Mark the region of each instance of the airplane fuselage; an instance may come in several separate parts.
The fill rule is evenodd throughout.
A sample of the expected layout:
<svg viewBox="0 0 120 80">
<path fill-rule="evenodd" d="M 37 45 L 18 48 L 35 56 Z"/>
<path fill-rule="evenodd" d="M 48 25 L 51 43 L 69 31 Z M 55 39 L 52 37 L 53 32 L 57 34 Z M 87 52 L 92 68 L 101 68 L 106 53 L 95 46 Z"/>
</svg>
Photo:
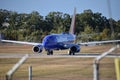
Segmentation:
<svg viewBox="0 0 120 80">
<path fill-rule="evenodd" d="M 60 50 L 65 49 L 66 49 L 70 48 L 70 44 L 73 44 L 75 40 L 75 35 L 68 33 L 63 33 L 59 34 L 54 34 L 48 35 L 44 38 L 42 42 L 43 46 L 46 50 L 51 50 L 56 49 L 57 50 L 62 49 Z"/>
<path fill-rule="evenodd" d="M 1 41 L 8 42 L 17 43 L 22 44 L 26 44 L 33 45 L 33 50 L 32 48 L 33 52 L 41 53 L 43 49 L 44 48 L 47 52 L 48 55 L 52 55 L 53 54 L 53 50 L 58 50 L 69 49 L 69 53 L 70 55 L 74 55 L 75 53 L 80 51 L 80 46 L 79 45 L 74 43 L 74 42 L 76 38 L 75 34 L 74 36 L 75 23 L 76 9 L 75 7 L 74 12 L 72 19 L 70 28 L 69 33 L 54 34 L 52 34 L 45 36 L 45 37 L 42 42 L 42 44 L 40 43 L 36 43 L 32 42 L 34 43 L 26 42 L 19 41 L 7 40 L 3 40 Z"/>
</svg>

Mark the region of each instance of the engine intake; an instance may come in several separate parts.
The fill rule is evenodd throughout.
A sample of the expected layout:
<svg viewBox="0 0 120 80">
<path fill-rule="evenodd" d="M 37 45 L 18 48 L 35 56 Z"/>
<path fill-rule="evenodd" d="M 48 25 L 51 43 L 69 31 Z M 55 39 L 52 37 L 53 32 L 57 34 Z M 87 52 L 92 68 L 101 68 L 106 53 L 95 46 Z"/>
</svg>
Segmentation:
<svg viewBox="0 0 120 80">
<path fill-rule="evenodd" d="M 69 49 L 73 52 L 79 52 L 80 51 L 80 47 L 77 45 L 73 46 Z"/>
<path fill-rule="evenodd" d="M 33 52 L 41 53 L 43 49 L 43 46 L 39 45 L 35 46 L 33 46 Z"/>
</svg>

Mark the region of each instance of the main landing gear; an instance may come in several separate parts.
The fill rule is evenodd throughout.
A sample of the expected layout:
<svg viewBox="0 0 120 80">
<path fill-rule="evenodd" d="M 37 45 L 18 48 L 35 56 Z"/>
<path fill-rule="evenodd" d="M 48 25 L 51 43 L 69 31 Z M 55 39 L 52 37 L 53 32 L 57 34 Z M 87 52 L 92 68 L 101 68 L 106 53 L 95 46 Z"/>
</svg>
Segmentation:
<svg viewBox="0 0 120 80">
<path fill-rule="evenodd" d="M 70 55 L 75 55 L 75 51 L 71 49 L 68 51 L 69 56 Z M 45 50 L 47 51 L 47 55 L 53 55 L 53 50 Z"/>
<path fill-rule="evenodd" d="M 75 55 L 75 52 L 71 50 L 69 50 L 68 53 L 70 55 Z"/>
<path fill-rule="evenodd" d="M 47 50 L 47 55 L 53 55 L 53 50 Z"/>
<path fill-rule="evenodd" d="M 74 46 L 70 48 L 68 52 L 69 55 L 75 55 L 75 53 L 77 50 L 78 49 Z"/>
</svg>

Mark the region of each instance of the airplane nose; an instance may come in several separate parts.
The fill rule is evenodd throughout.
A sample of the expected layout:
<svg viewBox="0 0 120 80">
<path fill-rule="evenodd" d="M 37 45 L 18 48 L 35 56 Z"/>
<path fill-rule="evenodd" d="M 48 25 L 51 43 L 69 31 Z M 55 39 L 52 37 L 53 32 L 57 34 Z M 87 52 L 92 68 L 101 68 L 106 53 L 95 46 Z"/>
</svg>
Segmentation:
<svg viewBox="0 0 120 80">
<path fill-rule="evenodd" d="M 47 45 L 48 41 L 48 37 L 45 37 L 42 42 L 43 46 L 45 47 Z"/>
<path fill-rule="evenodd" d="M 46 41 L 42 41 L 44 42 L 42 43 L 45 48 L 46 45 Z"/>
</svg>

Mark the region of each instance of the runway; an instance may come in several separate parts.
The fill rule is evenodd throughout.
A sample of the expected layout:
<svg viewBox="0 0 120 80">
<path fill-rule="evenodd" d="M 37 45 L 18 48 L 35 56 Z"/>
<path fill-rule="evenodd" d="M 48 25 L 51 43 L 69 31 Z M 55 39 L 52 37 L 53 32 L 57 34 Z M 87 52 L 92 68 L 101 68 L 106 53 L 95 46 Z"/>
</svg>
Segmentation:
<svg viewBox="0 0 120 80">
<path fill-rule="evenodd" d="M 66 53 L 67 54 L 56 54 L 52 55 L 42 54 L 29 54 L 25 53 L 27 54 L 22 54 L 14 53 L 0 53 L 0 58 L 20 58 L 24 56 L 25 55 L 28 54 L 26 55 L 30 56 L 28 57 L 31 58 L 73 58 L 71 57 L 76 58 L 93 58 L 98 56 L 102 54 L 99 53 L 81 53 L 74 55 L 70 55 Z M 120 54 L 109 54 L 105 57 L 112 57 L 110 58 L 120 57 Z"/>
</svg>

